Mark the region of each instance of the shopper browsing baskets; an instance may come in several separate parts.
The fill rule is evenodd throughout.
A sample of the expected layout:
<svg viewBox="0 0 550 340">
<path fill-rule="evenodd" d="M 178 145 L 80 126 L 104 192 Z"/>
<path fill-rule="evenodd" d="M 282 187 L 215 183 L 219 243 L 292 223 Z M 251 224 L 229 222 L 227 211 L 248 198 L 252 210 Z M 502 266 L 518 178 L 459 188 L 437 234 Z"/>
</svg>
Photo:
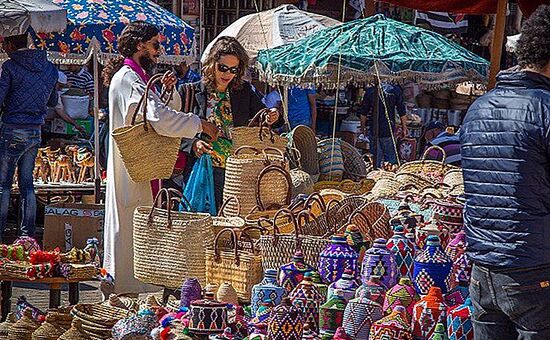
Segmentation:
<svg viewBox="0 0 550 340">
<path fill-rule="evenodd" d="M 225 161 L 232 151 L 231 127 L 247 126 L 258 111 L 265 109 L 262 99 L 262 95 L 248 82 L 243 79 L 249 63 L 249 58 L 244 48 L 234 37 L 220 37 L 213 46 L 203 66 L 203 79 L 199 82 L 183 85 L 178 89 L 184 101 L 183 112 L 192 112 L 216 125 L 221 130 L 221 135 L 217 141 L 211 142 L 197 136 L 193 138 L 183 140 L 182 149 L 196 159 L 205 153 L 211 154 L 213 159 L 216 206 L 221 206 L 225 170 Z M 276 125 L 280 117 L 279 113 L 276 109 L 272 109 L 267 116 L 267 125 Z M 189 167 L 194 162 L 188 162 Z"/>
<path fill-rule="evenodd" d="M 176 93 L 169 105 L 164 104 L 155 89 L 146 90 L 151 71 L 160 54 L 159 31 L 155 26 L 144 22 L 134 22 L 126 26 L 118 40 L 118 50 L 123 58 L 112 60 L 104 69 L 104 80 L 109 89 L 110 130 L 113 133 L 122 127 L 130 125 L 136 111 L 138 120 L 144 120 L 160 136 L 181 138 L 193 136 L 203 131 L 216 138 L 217 130 L 213 125 L 202 120 L 194 114 L 180 112 L 171 108 L 182 106 Z M 115 292 L 120 293 L 137 293 L 144 292 L 154 287 L 147 287 L 134 279 L 133 248 L 133 213 L 137 206 L 152 206 L 151 188 L 149 181 L 132 181 L 127 168 L 127 162 L 121 158 L 120 145 L 116 146 L 111 133 L 109 145 L 109 157 L 107 163 L 107 176 L 108 180 L 106 191 L 104 236 L 105 256 L 105 268 L 115 279 Z M 177 80 L 173 74 L 162 77 L 161 83 L 165 89 L 173 88 Z M 159 165 L 143 163 L 144 168 Z M 145 93 L 146 98 L 140 106 L 140 101 Z M 136 139 L 135 144 L 145 142 Z M 160 78 L 153 75 L 153 79 Z"/>
</svg>

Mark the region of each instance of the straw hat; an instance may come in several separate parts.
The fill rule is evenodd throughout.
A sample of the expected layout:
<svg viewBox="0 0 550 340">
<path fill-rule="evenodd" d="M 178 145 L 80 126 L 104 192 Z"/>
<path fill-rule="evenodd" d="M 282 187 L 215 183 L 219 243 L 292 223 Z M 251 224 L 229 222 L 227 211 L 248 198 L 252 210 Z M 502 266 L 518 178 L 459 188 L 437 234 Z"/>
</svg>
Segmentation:
<svg viewBox="0 0 550 340">
<path fill-rule="evenodd" d="M 107 300 L 102 303 L 105 305 L 121 308 L 127 310 L 137 310 L 138 306 L 137 302 L 133 299 L 129 297 L 125 296 L 120 296 L 115 294 L 111 294 Z"/>
<path fill-rule="evenodd" d="M 32 333 L 32 340 L 57 340 L 66 330 L 61 327 L 57 322 L 57 318 L 56 313 L 47 313 L 45 322 L 37 329 Z"/>
<path fill-rule="evenodd" d="M 58 339 L 61 340 L 92 340 L 92 338 L 87 334 L 86 334 L 82 328 L 82 322 L 79 320 L 73 320 L 71 328 L 60 336 Z"/>
</svg>

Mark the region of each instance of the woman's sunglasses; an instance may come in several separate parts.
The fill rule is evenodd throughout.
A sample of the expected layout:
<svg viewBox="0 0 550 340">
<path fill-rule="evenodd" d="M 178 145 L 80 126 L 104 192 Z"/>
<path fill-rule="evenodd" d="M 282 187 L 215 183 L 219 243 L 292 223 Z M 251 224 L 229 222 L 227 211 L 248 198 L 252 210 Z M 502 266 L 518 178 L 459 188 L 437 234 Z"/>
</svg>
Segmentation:
<svg viewBox="0 0 550 340">
<path fill-rule="evenodd" d="M 239 73 L 240 70 L 239 67 L 229 67 L 226 65 L 218 63 L 217 66 L 218 71 L 223 73 L 230 72 L 230 73 L 235 75 Z"/>
</svg>

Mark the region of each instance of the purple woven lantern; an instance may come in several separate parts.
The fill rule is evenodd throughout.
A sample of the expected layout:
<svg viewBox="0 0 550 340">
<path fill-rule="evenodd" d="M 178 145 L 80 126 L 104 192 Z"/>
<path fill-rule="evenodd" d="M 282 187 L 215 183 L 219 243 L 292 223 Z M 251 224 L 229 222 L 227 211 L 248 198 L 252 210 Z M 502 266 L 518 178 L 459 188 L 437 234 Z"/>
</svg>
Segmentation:
<svg viewBox="0 0 550 340">
<path fill-rule="evenodd" d="M 386 248 L 386 240 L 381 238 L 375 240 L 372 247 L 368 249 L 363 260 L 361 277 L 363 282 L 366 282 L 373 275 L 380 277 L 382 283 L 387 287 L 393 287 L 397 282 L 397 268 L 395 255 Z"/>
<path fill-rule="evenodd" d="M 345 270 L 350 270 L 357 273 L 358 263 L 358 254 L 352 247 L 348 245 L 346 236 L 340 235 L 335 235 L 331 237 L 331 242 L 321 253 L 319 263 L 319 272 L 323 281 L 328 284 L 336 281 L 341 278 Z"/>
</svg>

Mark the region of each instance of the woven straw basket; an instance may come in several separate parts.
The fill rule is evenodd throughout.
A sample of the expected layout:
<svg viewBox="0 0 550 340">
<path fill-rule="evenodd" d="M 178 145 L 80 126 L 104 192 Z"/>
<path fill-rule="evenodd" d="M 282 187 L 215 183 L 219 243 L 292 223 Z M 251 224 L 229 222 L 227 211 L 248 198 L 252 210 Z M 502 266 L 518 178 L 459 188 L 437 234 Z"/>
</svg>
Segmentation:
<svg viewBox="0 0 550 340">
<path fill-rule="evenodd" d="M 354 181 L 358 181 L 366 177 L 367 173 L 367 164 L 364 159 L 364 158 L 354 146 L 342 140 L 340 142 L 343 157 L 344 161 L 344 179 L 350 179 Z"/>
<path fill-rule="evenodd" d="M 454 168 L 453 166 L 444 163 L 446 156 L 444 149 L 438 146 L 430 146 L 425 151 L 421 160 L 404 163 L 399 169 L 397 174 L 406 173 L 416 174 L 423 177 L 440 177 L 442 180 L 447 170 Z M 435 149 L 442 153 L 443 157 L 442 161 L 428 160 L 426 158 L 428 154 L 432 149 Z"/>
<path fill-rule="evenodd" d="M 251 121 L 248 127 L 236 127 L 231 130 L 231 134 L 233 147 L 234 151 L 243 146 L 250 146 L 258 149 L 273 148 L 283 151 L 286 149 L 288 143 L 288 139 L 277 134 L 270 129 L 266 122 L 266 116 L 269 111 L 267 108 L 259 111 Z M 255 124 L 258 119 L 260 120 L 259 126 L 255 127 L 250 125 Z"/>
<path fill-rule="evenodd" d="M 161 189 L 155 200 L 154 207 L 142 206 L 135 209 L 133 222 L 134 252 L 134 275 L 139 281 L 171 288 L 178 288 L 186 278 L 196 277 L 201 283 L 205 285 L 205 256 L 204 249 L 205 243 L 213 239 L 213 225 L 211 216 L 203 213 L 176 212 L 159 208 L 163 202 L 159 201 L 164 194 L 166 198 L 167 207 L 171 207 L 173 201 L 170 197 L 170 190 Z"/>
<path fill-rule="evenodd" d="M 304 125 L 299 125 L 294 128 L 290 134 L 290 145 L 295 149 L 299 151 L 301 156 L 300 161 L 303 170 L 313 176 L 319 176 L 319 164 L 317 152 L 317 144 L 313 130 L 309 127 Z"/>
<path fill-rule="evenodd" d="M 177 159 L 179 149 L 181 142 L 181 138 L 176 138 L 163 136 L 156 133 L 150 124 L 147 120 L 147 104 L 150 88 L 163 77 L 160 75 L 156 75 L 151 78 L 147 84 L 145 92 L 137 106 L 129 126 L 119 127 L 112 132 L 112 136 L 118 149 L 118 151 L 131 179 L 135 182 L 140 182 L 149 181 L 153 179 L 161 179 L 170 177 Z M 142 111 L 143 122 L 136 123 L 136 116 L 141 109 Z"/>
<path fill-rule="evenodd" d="M 234 229 L 226 228 L 218 233 L 215 238 L 214 247 L 206 250 L 206 276 L 207 282 L 219 285 L 225 282 L 230 282 L 235 289 L 239 297 L 244 300 L 249 301 L 250 299 L 252 287 L 261 281 L 262 275 L 261 257 L 252 246 L 252 251 L 244 250 L 240 250 L 238 246 L 238 239 Z M 233 249 L 220 250 L 220 236 L 226 233 L 231 233 Z M 246 235 L 245 233 L 240 235 Z"/>
<path fill-rule="evenodd" d="M 31 308 L 26 308 L 23 312 L 22 318 L 12 325 L 11 329 L 9 331 L 8 340 L 32 340 L 32 334 L 35 330 L 39 328 L 40 324 L 33 319 L 32 312 Z"/>
<path fill-rule="evenodd" d="M 284 154 L 279 150 L 270 148 L 266 148 L 261 151 L 252 147 L 244 146 L 235 150 L 235 154 L 229 157 L 226 164 L 225 179 L 223 197 L 224 201 L 228 200 L 231 196 L 236 196 L 240 204 L 240 209 L 234 201 L 228 203 L 225 209 L 227 215 L 232 216 L 240 215 L 245 216 L 252 211 L 257 204 L 257 185 L 258 177 L 264 168 L 270 165 L 278 165 L 287 170 L 287 164 L 284 158 Z M 276 199 L 266 199 L 262 196 L 262 201 L 267 205 L 274 203 L 284 203 L 284 199 L 289 191 L 283 186 L 276 183 L 267 183 L 264 192 Z M 265 178 L 268 182 L 272 175 L 276 178 L 280 177 L 275 174 L 271 174 Z"/>
</svg>

